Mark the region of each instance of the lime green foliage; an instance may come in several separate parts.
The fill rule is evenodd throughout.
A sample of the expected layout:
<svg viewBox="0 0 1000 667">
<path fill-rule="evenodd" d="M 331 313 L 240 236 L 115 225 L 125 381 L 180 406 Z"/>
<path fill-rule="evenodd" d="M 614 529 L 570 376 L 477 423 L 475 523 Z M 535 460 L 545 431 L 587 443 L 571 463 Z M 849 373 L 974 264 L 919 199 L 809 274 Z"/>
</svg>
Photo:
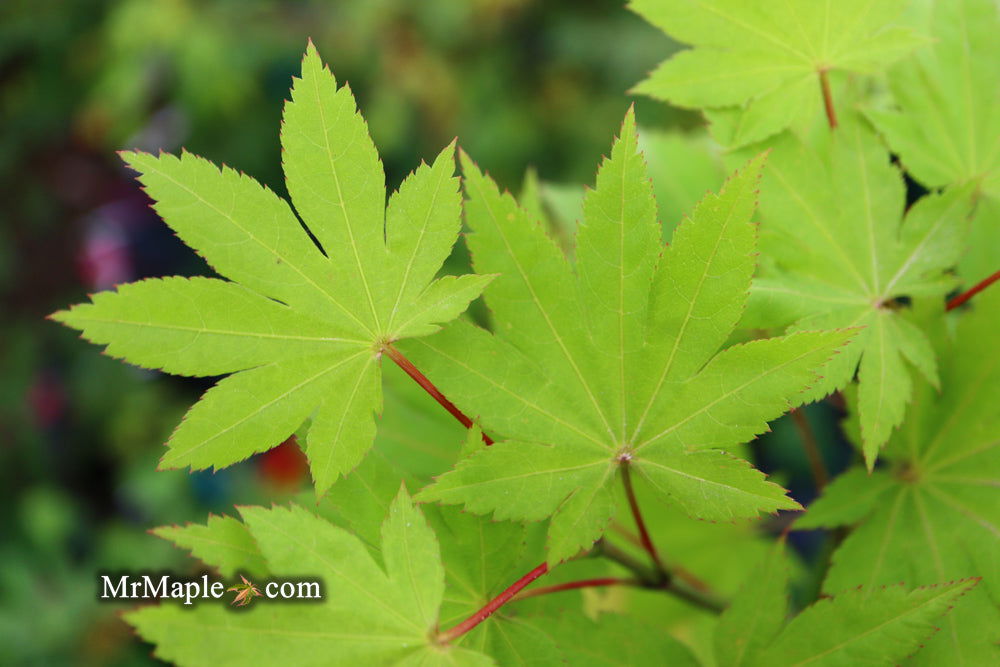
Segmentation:
<svg viewBox="0 0 1000 667">
<path fill-rule="evenodd" d="M 154 530 L 226 577 L 323 577 L 326 599 L 309 605 L 258 599 L 239 613 L 212 603 L 183 611 L 167 602 L 125 616 L 161 657 L 183 664 L 664 664 L 712 666 L 950 664 L 984 665 L 1000 663 L 1000 414 L 999 287 L 947 312 L 949 298 L 997 269 L 1000 172 L 995 3 L 790 0 L 779 4 L 721 0 L 635 0 L 632 8 L 690 48 L 663 63 L 637 90 L 704 113 L 713 133 L 638 131 L 632 109 L 590 189 L 545 182 L 529 171 L 515 201 L 461 151 L 462 189 L 454 175 L 454 143 L 412 174 L 386 202 L 382 165 L 348 87 L 339 87 L 310 45 L 285 110 L 281 141 L 289 204 L 244 175 L 191 156 L 125 154 L 166 222 L 224 278 L 162 278 L 126 285 L 54 316 L 121 359 L 174 374 L 225 377 L 198 402 L 170 440 L 164 467 L 222 468 L 296 435 L 306 451 L 316 486 L 288 508 L 243 507 L 236 517 Z M 837 433 L 798 433 L 812 463 L 813 487 L 781 455 L 790 427 L 745 447 L 788 410 L 833 395 L 831 405 L 810 407 L 813 426 L 845 418 Z M 790 527 L 824 531 L 819 549 L 798 560 L 778 537 Z M 824 470 L 812 440 L 860 450 L 846 471 Z M 443 267 L 462 272 L 464 249 L 448 260 L 464 219 L 474 275 L 437 278 Z M 796 509 L 812 488 L 821 496 L 801 516 L 739 521 Z M 388 352 L 411 377 L 394 366 L 382 377 L 381 357 Z M 762 453 L 771 481 L 749 462 Z M 723 164 L 740 167 L 723 184 Z"/>
<path fill-rule="evenodd" d="M 311 241 L 289 204 L 246 176 L 191 155 L 125 153 L 164 220 L 230 282 L 209 278 L 147 280 L 94 296 L 93 301 L 56 314 L 54 318 L 82 331 L 85 337 L 131 363 L 176 374 L 210 376 L 229 373 L 194 406 L 170 439 L 161 467 L 221 468 L 283 442 L 311 413 L 314 417 L 304 444 L 317 490 L 323 490 L 359 463 L 376 433 L 372 414 L 381 410 L 380 354 L 384 346 L 401 338 L 431 334 L 439 323 L 456 317 L 491 279 L 483 276 L 434 278 L 460 231 L 460 202 L 451 146 L 411 175 L 385 205 L 384 177 L 379 159 L 348 87 L 339 87 L 311 44 L 285 110 L 282 142 L 287 183 L 295 208 L 321 247 Z"/>
<path fill-rule="evenodd" d="M 882 145 L 858 121 L 850 120 L 834 134 L 824 133 L 811 145 L 788 135 L 777 141 L 761 193 L 762 247 L 771 265 L 754 285 L 750 311 L 744 323 L 749 326 L 791 325 L 791 330 L 837 327 L 865 327 L 826 370 L 824 380 L 814 386 L 810 396 L 817 399 L 848 384 L 858 371 L 860 421 L 866 461 L 871 469 L 879 450 L 902 419 L 911 394 L 910 364 L 932 383 L 937 385 L 936 359 L 925 334 L 907 318 L 899 299 L 944 295 L 953 285 L 946 272 L 960 257 L 968 227 L 969 191 L 960 189 L 924 197 L 904 215 L 904 189 L 901 174 L 892 166 Z"/>
<path fill-rule="evenodd" d="M 926 41 L 909 28 L 891 25 L 906 4 L 904 0 L 847 0 L 837 1 L 793 0 L 785 3 L 745 2 L 738 0 L 632 0 L 629 7 L 672 37 L 695 48 L 679 52 L 661 65 L 634 90 L 682 107 L 718 110 L 736 119 L 727 118 L 727 137 L 716 137 L 729 146 L 739 146 L 766 139 L 785 128 L 822 113 L 823 105 L 819 75 L 828 72 L 875 73 Z"/>
<path fill-rule="evenodd" d="M 584 616 L 566 614 L 559 619 L 555 631 L 565 644 L 568 665 L 669 665 L 673 667 L 696 667 L 701 664 L 684 644 L 650 626 L 640 618 L 615 614 L 602 614 L 595 623 Z M 638 635 L 649 639 L 640 642 L 635 640 Z"/>
<path fill-rule="evenodd" d="M 206 564 L 216 568 L 224 577 L 234 577 L 238 572 L 253 576 L 265 576 L 267 572 L 267 565 L 253 537 L 244 524 L 236 519 L 226 516 L 210 516 L 206 525 L 190 524 L 183 527 L 175 526 L 164 526 L 151 531 L 156 535 L 190 551 L 192 555 Z"/>
<path fill-rule="evenodd" d="M 705 132 L 690 133 L 670 132 L 640 127 L 638 147 L 646 161 L 663 233 L 668 239 L 673 230 L 709 191 L 716 187 L 726 177 L 719 148 Z M 545 222 L 551 235 L 570 256 L 576 251 L 573 241 L 578 221 L 583 218 L 583 200 L 586 189 L 579 185 L 541 182 L 533 169 L 526 172 L 518 202 L 532 218 Z"/>
<path fill-rule="evenodd" d="M 502 274 L 485 295 L 496 320 L 495 334 L 458 322 L 432 338 L 408 343 L 405 349 L 460 406 L 479 416 L 485 429 L 509 440 L 471 454 L 419 495 L 421 500 L 464 504 L 469 510 L 503 519 L 538 520 L 551 516 L 547 560 L 555 565 L 598 539 L 615 510 L 610 491 L 624 463 L 657 492 L 660 500 L 678 504 L 694 517 L 726 521 L 799 506 L 744 461 L 723 452 L 765 430 L 766 423 L 800 401 L 801 392 L 816 379 L 815 372 L 852 333 L 847 332 L 803 333 L 731 347 L 718 353 L 741 315 L 754 265 L 755 230 L 750 221 L 763 158 L 757 158 L 731 178 L 720 195 L 708 195 L 674 234 L 670 247 L 663 254 L 649 180 L 638 147 L 631 110 L 610 155 L 598 172 L 596 189 L 588 194 L 577 242 L 575 270 L 545 233 L 464 156 L 470 245 L 477 271 Z"/>
<path fill-rule="evenodd" d="M 720 618 L 713 634 L 715 656 L 719 664 L 736 667 L 754 664 L 757 658 L 764 648 L 771 644 L 784 625 L 788 610 L 787 594 L 789 573 L 789 566 L 784 553 L 784 540 L 780 540 L 753 570 L 727 610 Z"/>
<path fill-rule="evenodd" d="M 947 614 L 956 600 L 977 585 L 977 579 L 970 579 L 908 591 L 901 585 L 852 589 L 818 602 L 801 612 L 786 624 L 788 573 L 783 541 L 779 541 L 751 574 L 729 608 L 720 618 L 714 633 L 716 661 L 726 667 L 785 665 L 874 665 L 895 664 L 915 652 L 935 633 L 943 615 Z"/>
<path fill-rule="evenodd" d="M 648 128 L 640 128 L 639 147 L 646 159 L 664 235 L 669 238 L 674 229 L 707 193 L 718 185 L 726 176 L 718 147 L 705 132 L 691 133 L 663 132 Z"/>
<path fill-rule="evenodd" d="M 1000 84 L 1000 50 L 996 38 L 1000 25 L 1000 10 L 992 0 L 954 0 L 950 2 L 930 2 L 923 22 L 934 43 L 890 70 L 889 77 L 896 109 L 870 112 L 870 116 L 911 175 L 929 189 L 955 184 L 975 183 L 984 194 L 1000 199 Z"/>
<path fill-rule="evenodd" d="M 1000 10 L 992 0 L 955 0 L 951 2 L 929 3 L 919 15 L 919 20 L 936 42 L 889 70 L 889 82 L 893 95 L 887 108 L 868 110 L 868 115 L 912 177 L 926 187 L 931 188 L 969 184 L 977 205 L 967 252 L 958 268 L 966 288 L 997 271 L 996 248 L 1000 246 L 1000 95 L 1000 52 L 995 37 L 1000 27 Z"/>
<path fill-rule="evenodd" d="M 1000 415 L 996 408 L 996 397 L 1000 391 L 1000 354 L 995 343 L 1000 303 L 996 293 L 983 293 L 976 309 L 960 323 L 956 339 L 943 354 L 941 395 L 924 381 L 919 387 L 911 410 L 915 416 L 891 439 L 885 455 L 891 465 L 869 477 L 857 469 L 838 478 L 795 526 L 799 528 L 860 524 L 836 552 L 824 588 L 832 594 L 860 583 L 869 586 L 905 581 L 914 584 L 926 584 L 965 577 L 988 575 L 979 558 L 987 562 L 1000 556 L 1000 493 L 996 492 L 1000 471 Z M 1000 581 L 987 577 L 981 590 L 975 591 L 928 647 L 930 665 L 934 656 L 962 656 L 968 665 L 996 662 L 1000 623 L 1000 601 L 995 592 Z"/>
<path fill-rule="evenodd" d="M 244 508 L 240 513 L 274 576 L 322 578 L 324 588 L 322 604 L 288 603 L 259 598 L 246 613 L 234 614 L 223 605 L 203 604 L 192 610 L 166 605 L 144 608 L 125 616 L 144 638 L 157 644 L 157 655 L 164 659 L 191 665 L 213 665 L 243 662 L 272 665 L 301 664 L 493 664 L 485 655 L 460 648 L 436 646 L 432 641 L 446 585 L 438 542 L 419 510 L 414 507 L 405 490 L 401 490 L 391 505 L 381 528 L 381 565 L 373 559 L 358 538 L 297 506 L 270 509 Z"/>
<path fill-rule="evenodd" d="M 942 615 L 946 614 L 956 600 L 976 584 L 976 579 L 917 589 L 910 592 L 900 585 L 871 590 L 855 589 L 841 593 L 834 598 L 821 600 L 792 620 L 752 664 L 765 665 L 874 665 L 895 664 L 919 650 L 924 642 L 937 631 Z"/>
</svg>

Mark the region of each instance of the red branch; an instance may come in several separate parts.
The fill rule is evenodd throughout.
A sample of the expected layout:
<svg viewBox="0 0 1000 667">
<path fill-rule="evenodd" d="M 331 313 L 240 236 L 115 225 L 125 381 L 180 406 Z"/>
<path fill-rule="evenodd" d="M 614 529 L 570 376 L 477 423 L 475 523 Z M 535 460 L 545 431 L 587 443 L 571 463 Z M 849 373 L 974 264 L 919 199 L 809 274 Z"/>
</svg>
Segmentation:
<svg viewBox="0 0 1000 667">
<path fill-rule="evenodd" d="M 1000 279 L 1000 271 L 997 271 L 968 290 L 956 296 L 947 303 L 946 310 L 950 311 L 962 305 L 974 296 L 988 287 L 992 284 Z"/>
<path fill-rule="evenodd" d="M 396 364 L 454 417 L 467 428 L 471 428 L 473 424 L 472 420 L 462 412 L 448 399 L 438 389 L 435 385 L 400 352 L 391 346 L 385 346 L 384 351 Z M 488 446 L 495 442 L 483 432 L 482 437 L 484 443 Z"/>
<path fill-rule="evenodd" d="M 438 643 L 447 643 L 468 632 L 485 620 L 532 582 L 548 572 L 548 563 L 542 563 L 505 590 L 463 622 L 438 635 L 437 639 Z"/>
<path fill-rule="evenodd" d="M 829 482 L 829 476 L 823 460 L 820 447 L 806 415 L 800 407 L 792 410 L 790 414 L 794 424 L 799 433 L 811 470 L 817 492 L 822 491 Z"/>
<path fill-rule="evenodd" d="M 831 129 L 837 128 L 838 122 L 834 107 L 832 95 L 826 69 L 820 69 L 818 73 L 825 110 L 829 125 Z"/>
<path fill-rule="evenodd" d="M 665 575 L 666 571 L 651 539 L 641 514 L 632 484 L 628 459 L 623 459 L 620 465 L 623 483 L 632 514 L 638 530 L 641 543 L 652 559 L 660 575 Z"/>
<path fill-rule="evenodd" d="M 547 594 L 578 589 L 614 585 L 640 585 L 638 579 L 613 577 L 573 581 L 554 585 L 535 588 L 524 592 L 516 596 L 516 601 Z"/>
</svg>

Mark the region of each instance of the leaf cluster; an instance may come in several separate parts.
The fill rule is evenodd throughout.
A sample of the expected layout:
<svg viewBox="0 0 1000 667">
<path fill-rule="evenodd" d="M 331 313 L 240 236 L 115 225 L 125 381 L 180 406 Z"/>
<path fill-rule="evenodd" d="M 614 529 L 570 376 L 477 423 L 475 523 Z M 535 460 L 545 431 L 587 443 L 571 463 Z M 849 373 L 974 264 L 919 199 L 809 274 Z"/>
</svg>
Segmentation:
<svg viewBox="0 0 1000 667">
<path fill-rule="evenodd" d="M 415 171 L 386 199 L 382 166 L 348 86 L 339 86 L 310 43 L 285 110 L 281 141 L 289 202 L 245 176 L 197 157 L 124 153 L 166 223 L 222 277 L 150 279 L 98 295 L 53 317 L 130 363 L 181 375 L 225 376 L 195 404 L 171 438 L 161 467 L 222 468 L 296 436 L 309 461 L 315 489 L 294 503 L 155 531 L 227 577 L 320 577 L 327 595 L 315 606 L 257 599 L 237 614 L 222 606 L 140 608 L 125 617 L 163 658 L 182 664 L 552 664 L 829 665 L 864 664 L 993 664 L 1000 636 L 1000 409 L 999 296 L 987 291 L 960 307 L 948 300 L 994 271 L 1000 237 L 996 63 L 998 10 L 989 0 L 924 3 L 908 10 L 903 2 L 788 2 L 778 6 L 722 0 L 635 0 L 631 8 L 690 48 L 665 61 L 636 91 L 704 112 L 715 142 L 640 130 L 630 108 L 592 187 L 573 195 L 529 175 L 519 198 L 503 190 L 462 150 L 455 178 L 455 143 Z M 855 459 L 807 509 L 755 466 L 749 444 L 789 411 L 823 400 L 845 406 L 842 434 L 856 450 Z M 775 532 L 822 529 L 826 557 L 803 563 Z M 464 276 L 441 275 L 464 221 L 472 265 Z M 481 295 L 486 310 L 464 313 Z"/>
</svg>

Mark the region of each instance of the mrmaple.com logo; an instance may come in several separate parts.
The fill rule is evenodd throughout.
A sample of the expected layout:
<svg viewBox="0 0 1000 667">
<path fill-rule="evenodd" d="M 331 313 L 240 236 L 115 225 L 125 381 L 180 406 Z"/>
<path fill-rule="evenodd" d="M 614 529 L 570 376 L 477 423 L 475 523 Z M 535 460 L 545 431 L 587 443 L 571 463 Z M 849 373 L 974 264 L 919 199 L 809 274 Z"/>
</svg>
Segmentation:
<svg viewBox="0 0 1000 667">
<path fill-rule="evenodd" d="M 225 598 L 227 593 L 233 593 L 231 604 L 244 607 L 257 597 L 270 599 L 316 601 L 323 600 L 322 584 L 317 580 L 269 580 L 258 585 L 241 575 L 238 583 L 227 587 L 224 582 L 210 579 L 209 575 L 205 574 L 193 579 L 178 578 L 168 574 L 101 574 L 99 581 L 99 600 L 125 600 L 166 599 L 183 600 L 183 604 L 188 605 L 201 601 L 219 600 Z"/>
</svg>

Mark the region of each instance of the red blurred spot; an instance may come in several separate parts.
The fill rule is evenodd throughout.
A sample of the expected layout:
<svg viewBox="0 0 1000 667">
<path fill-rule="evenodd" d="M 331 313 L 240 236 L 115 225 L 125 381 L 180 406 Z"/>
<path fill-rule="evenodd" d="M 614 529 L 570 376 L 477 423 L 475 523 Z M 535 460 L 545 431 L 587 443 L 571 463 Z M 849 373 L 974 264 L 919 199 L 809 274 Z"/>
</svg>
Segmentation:
<svg viewBox="0 0 1000 667">
<path fill-rule="evenodd" d="M 305 479 L 308 471 L 308 464 L 304 454 L 298 445 L 296 437 L 293 435 L 280 445 L 260 455 L 258 459 L 258 468 L 262 477 L 269 482 L 284 487 L 296 487 Z"/>
<path fill-rule="evenodd" d="M 27 392 L 27 400 L 35 423 L 42 428 L 53 427 L 65 413 L 67 403 L 65 391 L 59 379 L 52 372 L 42 371 L 34 379 Z"/>
</svg>

